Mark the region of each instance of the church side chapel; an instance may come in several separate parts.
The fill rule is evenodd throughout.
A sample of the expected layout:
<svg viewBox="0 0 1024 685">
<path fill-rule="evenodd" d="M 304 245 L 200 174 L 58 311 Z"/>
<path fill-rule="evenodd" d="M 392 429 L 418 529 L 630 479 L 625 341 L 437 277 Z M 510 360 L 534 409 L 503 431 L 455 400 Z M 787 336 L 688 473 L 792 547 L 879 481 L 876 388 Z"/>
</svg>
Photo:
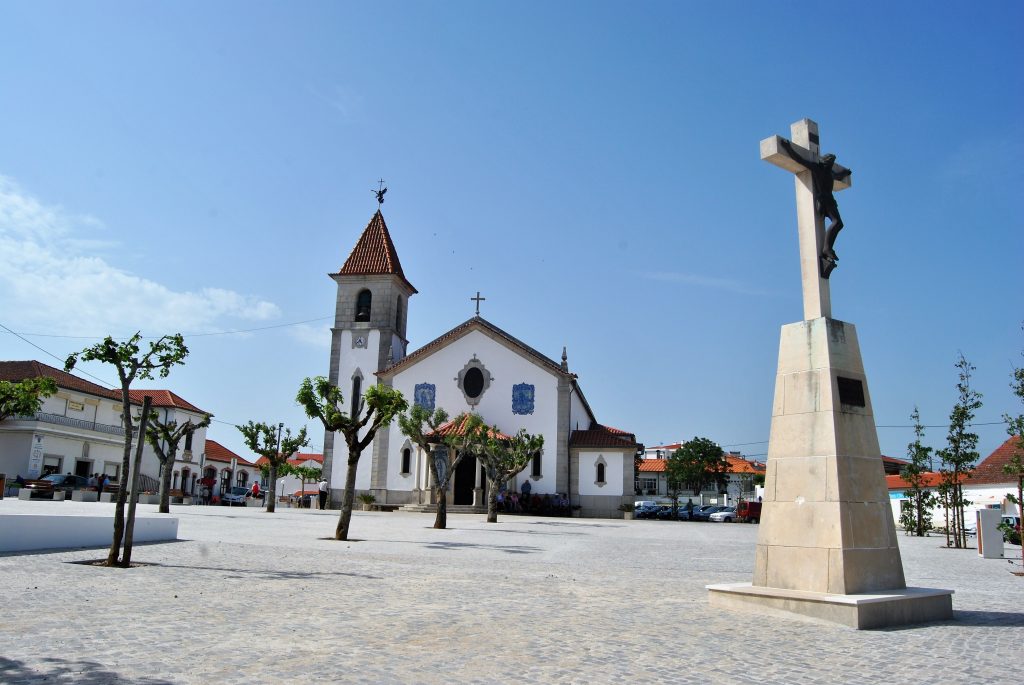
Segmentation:
<svg viewBox="0 0 1024 685">
<path fill-rule="evenodd" d="M 368 385 L 378 382 L 397 389 L 410 401 L 428 409 L 443 408 L 452 418 L 463 412 L 475 412 L 486 423 L 511 436 L 521 429 L 544 436 L 544 451 L 506 485 L 510 491 L 521 492 L 526 480 L 531 494 L 560 501 L 588 517 L 621 517 L 620 505 L 634 500 L 634 455 L 640 448 L 633 434 L 599 424 L 580 387 L 577 375 L 570 371 L 564 347 L 559 363 L 479 316 L 480 294 L 476 298 L 476 315 L 409 354 L 406 325 L 410 298 L 418 292 L 405 276 L 385 220 L 378 207 L 340 271 L 329 275 L 337 284 L 336 314 L 332 334 L 329 380 L 343 390 L 350 414 Z M 408 440 L 395 423 L 377 433 L 373 445 L 362 454 L 357 471 L 357 493 L 373 493 L 378 504 L 403 505 L 415 510 L 433 506 L 429 456 Z M 448 491 L 449 511 L 487 511 L 487 478 L 476 458 L 464 458 L 458 465 Z M 324 472 L 330 475 L 333 502 L 339 501 L 345 477 L 347 447 L 342 436 L 327 432 L 324 445 Z"/>
</svg>

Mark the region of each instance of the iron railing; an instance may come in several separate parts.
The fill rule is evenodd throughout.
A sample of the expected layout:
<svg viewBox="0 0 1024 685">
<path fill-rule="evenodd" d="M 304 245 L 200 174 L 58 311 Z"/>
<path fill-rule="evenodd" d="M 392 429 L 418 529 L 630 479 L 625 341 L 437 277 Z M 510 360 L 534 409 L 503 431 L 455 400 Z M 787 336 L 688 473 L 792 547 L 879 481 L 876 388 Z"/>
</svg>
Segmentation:
<svg viewBox="0 0 1024 685">
<path fill-rule="evenodd" d="M 59 415 L 51 414 L 42 412 L 38 412 L 33 415 L 23 416 L 16 417 L 22 420 L 32 420 L 59 425 L 105 433 L 113 435 L 124 436 L 125 432 L 124 427 L 110 425 Z M 137 436 L 138 429 L 133 427 L 133 436 Z"/>
</svg>

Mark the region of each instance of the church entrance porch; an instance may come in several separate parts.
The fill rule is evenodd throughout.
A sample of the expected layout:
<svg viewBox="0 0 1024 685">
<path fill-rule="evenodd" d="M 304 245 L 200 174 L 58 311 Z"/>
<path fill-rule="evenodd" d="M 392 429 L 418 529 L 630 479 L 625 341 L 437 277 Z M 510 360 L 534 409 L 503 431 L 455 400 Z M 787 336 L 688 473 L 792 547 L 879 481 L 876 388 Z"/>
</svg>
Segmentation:
<svg viewBox="0 0 1024 685">
<path fill-rule="evenodd" d="M 483 470 L 475 457 L 464 457 L 456 467 L 452 485 L 452 501 L 453 505 L 474 506 L 486 506 L 486 477 Z"/>
</svg>

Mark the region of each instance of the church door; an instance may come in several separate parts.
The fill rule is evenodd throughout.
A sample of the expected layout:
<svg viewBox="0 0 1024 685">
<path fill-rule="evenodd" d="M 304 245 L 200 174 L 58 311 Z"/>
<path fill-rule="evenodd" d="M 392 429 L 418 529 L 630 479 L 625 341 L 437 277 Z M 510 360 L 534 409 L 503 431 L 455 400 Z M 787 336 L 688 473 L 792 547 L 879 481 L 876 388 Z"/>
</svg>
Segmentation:
<svg viewBox="0 0 1024 685">
<path fill-rule="evenodd" d="M 475 457 L 464 457 L 459 463 L 455 471 L 453 487 L 454 494 L 453 501 L 453 505 L 473 505 L 473 492 L 475 484 L 475 477 L 477 461 Z"/>
</svg>

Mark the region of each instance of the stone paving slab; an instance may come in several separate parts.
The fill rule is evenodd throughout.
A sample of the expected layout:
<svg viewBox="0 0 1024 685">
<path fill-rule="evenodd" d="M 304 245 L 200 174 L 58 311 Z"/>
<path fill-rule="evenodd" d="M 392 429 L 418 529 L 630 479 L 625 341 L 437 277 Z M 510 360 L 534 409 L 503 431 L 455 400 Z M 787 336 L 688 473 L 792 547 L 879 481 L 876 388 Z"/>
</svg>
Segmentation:
<svg viewBox="0 0 1024 685">
<path fill-rule="evenodd" d="M 432 514 L 355 512 L 350 543 L 331 541 L 337 512 L 209 507 L 171 507 L 179 521 L 179 542 L 136 546 L 134 559 L 148 565 L 124 571 L 67 563 L 103 557 L 102 549 L 0 555 L 0 683 L 268 683 L 287 682 L 398 683 L 856 683 L 1007 682 L 1013 679 L 1024 634 L 1024 578 L 1012 576 L 1006 560 L 981 560 L 975 551 L 946 550 L 941 537 L 899 539 L 908 585 L 954 588 L 954 621 L 891 630 L 865 631 L 710 608 L 705 584 L 751 580 L 757 525 L 506 517 L 494 526 L 476 515 L 452 515 L 449 531 L 432 530 Z M 0 516 L 19 506 L 113 510 L 112 504 L 23 502 L 0 500 Z"/>
</svg>

